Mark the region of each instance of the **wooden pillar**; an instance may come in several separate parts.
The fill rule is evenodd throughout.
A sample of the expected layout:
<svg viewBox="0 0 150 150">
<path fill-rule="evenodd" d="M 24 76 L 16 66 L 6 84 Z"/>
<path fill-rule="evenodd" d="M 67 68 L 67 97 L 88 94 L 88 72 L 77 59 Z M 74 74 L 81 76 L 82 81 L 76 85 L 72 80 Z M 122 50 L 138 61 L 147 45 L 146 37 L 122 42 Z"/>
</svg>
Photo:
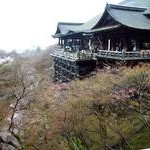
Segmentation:
<svg viewBox="0 0 150 150">
<path fill-rule="evenodd" d="M 63 42 L 62 37 L 60 41 L 61 48 L 63 48 Z"/>
<path fill-rule="evenodd" d="M 62 39 L 62 48 L 64 48 L 64 39 Z"/>
<path fill-rule="evenodd" d="M 111 45 L 111 41 L 109 37 L 108 39 L 108 51 L 110 51 Z"/>
<path fill-rule="evenodd" d="M 58 40 L 58 45 L 60 45 L 60 37 Z"/>
<path fill-rule="evenodd" d="M 122 51 L 127 51 L 128 47 L 128 45 L 127 38 L 125 37 L 123 37 L 121 41 L 122 41 Z"/>
<path fill-rule="evenodd" d="M 72 39 L 72 44 L 75 45 L 75 39 Z"/>
<path fill-rule="evenodd" d="M 111 37 L 110 40 L 110 51 L 114 51 L 114 38 Z"/>
<path fill-rule="evenodd" d="M 108 46 L 107 45 L 108 40 L 107 42 L 107 37 L 104 37 L 104 50 L 107 50 Z"/>
<path fill-rule="evenodd" d="M 89 44 L 88 42 L 89 50 L 91 50 L 91 39 L 89 39 Z"/>
<path fill-rule="evenodd" d="M 84 39 L 82 37 L 81 41 L 81 45 L 83 51 L 84 49 Z"/>
<path fill-rule="evenodd" d="M 65 48 L 67 44 L 67 39 L 64 39 L 64 44 L 63 48 Z"/>
<path fill-rule="evenodd" d="M 82 37 L 80 40 L 80 44 L 82 51 L 84 48 L 84 42 Z"/>
<path fill-rule="evenodd" d="M 138 52 L 141 48 L 140 49 L 141 45 L 141 41 L 140 40 L 136 40 L 136 47 Z"/>
<path fill-rule="evenodd" d="M 112 42 L 112 47 L 113 51 L 116 51 L 116 38 L 113 38 L 112 40 L 113 44 Z"/>
</svg>

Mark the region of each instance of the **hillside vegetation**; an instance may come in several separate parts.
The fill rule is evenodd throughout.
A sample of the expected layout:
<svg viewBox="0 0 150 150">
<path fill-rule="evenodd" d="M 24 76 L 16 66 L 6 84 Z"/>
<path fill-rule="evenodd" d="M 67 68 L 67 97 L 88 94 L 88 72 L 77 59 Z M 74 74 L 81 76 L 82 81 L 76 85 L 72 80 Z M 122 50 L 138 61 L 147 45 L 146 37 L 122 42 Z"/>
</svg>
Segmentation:
<svg viewBox="0 0 150 150">
<path fill-rule="evenodd" d="M 27 123 L 28 125 L 27 129 L 24 133 L 25 139 L 24 141 L 26 149 L 35 149 L 34 145 L 38 149 L 60 149 L 64 150 L 66 149 L 79 150 L 122 149 L 137 149 L 150 147 L 150 114 L 150 76 L 149 65 L 143 65 L 133 68 L 135 69 L 127 68 L 121 68 L 118 70 L 98 71 L 93 77 L 83 80 L 77 80 L 67 84 L 50 84 L 46 83 L 35 90 L 34 96 L 37 101 L 31 105 L 32 114 L 31 120 L 27 122 L 32 122 L 31 124 Z"/>
<path fill-rule="evenodd" d="M 7 73 L 12 77 L 5 83 L 1 80 L 0 84 L 6 85 L 8 81 L 12 87 L 15 80 L 15 87 L 13 87 L 13 98 L 8 97 L 18 107 L 9 108 L 5 101 L 0 101 L 0 107 L 8 108 L 5 114 L 3 109 L 0 108 L 0 120 L 3 124 L 2 128 L 6 127 L 5 123 L 5 118 L 10 115 L 12 119 L 11 123 L 14 121 L 12 116 L 17 110 L 16 108 L 21 109 L 20 102 L 28 101 L 27 105 L 24 107 L 25 111 L 24 116 L 18 128 L 18 132 L 14 132 L 16 128 L 15 124 L 7 125 L 10 129 L 11 133 L 18 142 L 19 143 L 14 145 L 11 143 L 11 149 L 40 150 L 111 150 L 118 149 L 122 150 L 127 149 L 135 150 L 150 147 L 150 68 L 150 64 L 141 64 L 133 68 L 119 67 L 121 68 L 114 68 L 103 70 L 97 70 L 93 76 L 82 80 L 75 80 L 69 83 L 53 83 L 51 76 L 52 76 L 50 66 L 52 66 L 47 52 L 39 52 L 41 53 L 33 57 L 17 59 L 12 66 L 18 66 L 13 68 L 16 73 L 14 78 L 12 80 L 13 74 Z M 0 138 L 1 145 L 2 149 L 10 144 L 7 140 Z M 10 86 L 6 86 L 3 89 L 3 95 L 9 95 L 11 90 L 5 90 Z M 13 67 L 9 67 L 11 68 L 4 70 L 5 74 L 7 70 L 11 71 Z M 0 68 L 2 72 L 4 68 Z M 26 93 L 22 95 L 23 91 Z"/>
</svg>

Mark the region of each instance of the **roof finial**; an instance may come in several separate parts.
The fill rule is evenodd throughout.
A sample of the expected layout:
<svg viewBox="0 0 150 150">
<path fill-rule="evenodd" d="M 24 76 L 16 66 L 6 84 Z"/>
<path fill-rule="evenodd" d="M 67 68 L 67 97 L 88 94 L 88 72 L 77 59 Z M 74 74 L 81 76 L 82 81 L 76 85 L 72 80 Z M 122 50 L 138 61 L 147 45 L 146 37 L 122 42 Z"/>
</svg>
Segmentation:
<svg viewBox="0 0 150 150">
<path fill-rule="evenodd" d="M 107 0 L 105 0 L 106 5 L 108 5 L 108 4 Z"/>
<path fill-rule="evenodd" d="M 105 0 L 106 6 L 106 8 L 109 4 L 107 0 Z"/>
<path fill-rule="evenodd" d="M 105 0 L 106 6 L 106 8 L 109 4 L 107 0 Z"/>
</svg>

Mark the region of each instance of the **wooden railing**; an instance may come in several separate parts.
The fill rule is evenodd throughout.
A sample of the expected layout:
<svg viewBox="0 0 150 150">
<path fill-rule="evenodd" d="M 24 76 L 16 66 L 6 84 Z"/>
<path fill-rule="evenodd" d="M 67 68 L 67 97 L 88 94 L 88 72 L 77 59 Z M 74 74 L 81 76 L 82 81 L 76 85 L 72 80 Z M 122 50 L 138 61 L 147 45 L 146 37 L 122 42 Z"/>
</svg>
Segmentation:
<svg viewBox="0 0 150 150">
<path fill-rule="evenodd" d="M 95 56 L 104 58 L 119 59 L 125 59 L 129 60 L 140 59 L 150 59 L 150 50 L 143 50 L 136 52 L 130 52 L 116 51 L 100 50 L 96 53 L 92 53 L 89 51 L 85 51 L 85 50 L 77 52 L 67 52 L 62 50 L 58 50 L 56 51 L 52 54 L 51 55 L 55 57 L 62 57 L 67 59 L 76 60 L 90 60 L 95 58 Z"/>
<path fill-rule="evenodd" d="M 52 56 L 57 57 L 63 57 L 68 59 L 77 60 L 88 60 L 92 59 L 92 53 L 87 51 L 73 52 L 58 51 L 55 51 L 52 55 L 51 53 Z"/>
<path fill-rule="evenodd" d="M 109 58 L 119 58 L 124 59 L 122 58 L 133 59 L 150 59 L 150 50 L 143 50 L 136 52 L 132 52 L 134 51 L 130 52 L 116 51 L 101 50 L 99 50 L 97 54 L 97 56 Z"/>
</svg>

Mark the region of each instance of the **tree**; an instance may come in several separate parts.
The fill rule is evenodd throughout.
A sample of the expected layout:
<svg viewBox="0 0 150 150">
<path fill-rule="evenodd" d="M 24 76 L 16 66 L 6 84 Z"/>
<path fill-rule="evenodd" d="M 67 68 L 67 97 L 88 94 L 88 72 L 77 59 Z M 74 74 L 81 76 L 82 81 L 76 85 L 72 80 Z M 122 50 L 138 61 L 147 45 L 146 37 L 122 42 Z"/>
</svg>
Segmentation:
<svg viewBox="0 0 150 150">
<path fill-rule="evenodd" d="M 15 148 L 16 149 L 21 149 L 23 145 L 22 142 L 22 141 L 18 133 L 16 131 L 15 114 L 16 116 L 17 112 L 23 109 L 27 109 L 21 106 L 22 101 L 25 101 L 25 97 L 28 95 L 31 90 L 31 86 L 34 84 L 34 80 L 33 82 L 28 81 L 25 75 L 22 71 L 20 67 L 16 64 L 17 68 L 15 67 L 13 71 L 14 75 L 15 78 L 11 78 L 10 82 L 7 82 L 11 85 L 9 87 L 9 93 L 10 97 L 14 100 L 14 104 L 11 111 L 9 113 L 10 119 L 7 131 L 10 136 L 12 136 L 12 138 L 8 139 L 3 138 L 3 134 L 1 135 L 0 136 L 0 144 L 3 144 L 3 146 L 8 145 L 9 145 Z M 13 74 L 11 74 L 11 77 L 13 77 Z M 11 84 L 9 83 L 13 83 Z M 8 78 L 7 79 L 8 81 Z"/>
</svg>

